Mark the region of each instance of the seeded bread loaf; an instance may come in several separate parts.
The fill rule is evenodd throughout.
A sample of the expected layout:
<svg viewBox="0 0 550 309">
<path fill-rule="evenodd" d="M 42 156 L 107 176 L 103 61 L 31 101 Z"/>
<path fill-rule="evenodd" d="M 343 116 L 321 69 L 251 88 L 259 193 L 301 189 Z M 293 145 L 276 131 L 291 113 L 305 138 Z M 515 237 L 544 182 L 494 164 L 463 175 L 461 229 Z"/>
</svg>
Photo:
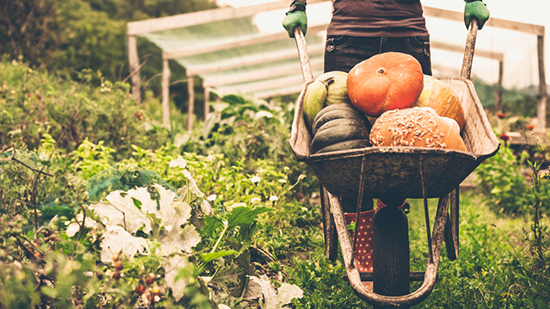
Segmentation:
<svg viewBox="0 0 550 309">
<path fill-rule="evenodd" d="M 467 151 L 466 147 L 463 140 L 460 135 L 460 129 L 456 121 L 450 118 L 439 116 L 432 108 L 424 107 L 415 107 L 404 109 L 387 111 L 378 118 L 373 125 L 370 135 L 370 141 L 374 147 L 387 146 L 405 146 L 449 149 Z"/>
</svg>

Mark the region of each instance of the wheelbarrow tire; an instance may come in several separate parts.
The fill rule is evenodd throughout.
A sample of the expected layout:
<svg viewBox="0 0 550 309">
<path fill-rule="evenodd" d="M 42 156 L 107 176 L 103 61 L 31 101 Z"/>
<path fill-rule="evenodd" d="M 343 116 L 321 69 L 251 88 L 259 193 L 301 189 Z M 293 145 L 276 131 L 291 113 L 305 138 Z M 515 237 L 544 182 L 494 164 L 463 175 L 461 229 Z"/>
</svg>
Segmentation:
<svg viewBox="0 0 550 309">
<path fill-rule="evenodd" d="M 323 228 L 325 244 L 325 252 L 326 256 L 330 261 L 335 262 L 337 258 L 338 241 L 336 228 L 333 215 L 331 211 L 330 201 L 329 197 L 328 192 L 324 186 L 320 185 L 321 204 L 321 208 L 323 220 Z"/>
<path fill-rule="evenodd" d="M 381 295 L 393 296 L 397 296 L 409 294 L 410 264 L 410 259 L 408 229 L 408 221 L 406 216 L 400 208 L 393 206 L 388 206 L 378 210 L 374 218 L 373 225 L 373 263 L 374 272 L 373 274 L 374 292 Z M 373 308 L 389 308 L 385 306 L 376 306 Z"/>
</svg>

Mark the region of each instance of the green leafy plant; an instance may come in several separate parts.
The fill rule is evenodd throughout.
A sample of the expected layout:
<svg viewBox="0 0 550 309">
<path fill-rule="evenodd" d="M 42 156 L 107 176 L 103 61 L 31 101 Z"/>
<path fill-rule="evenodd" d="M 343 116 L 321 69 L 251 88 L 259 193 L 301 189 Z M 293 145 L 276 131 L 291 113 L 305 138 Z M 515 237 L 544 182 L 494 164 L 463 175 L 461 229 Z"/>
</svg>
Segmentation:
<svg viewBox="0 0 550 309">
<path fill-rule="evenodd" d="M 303 163 L 297 162 L 288 143 L 290 136 L 290 128 L 294 111 L 294 103 L 276 103 L 276 101 L 267 102 L 263 100 L 243 96 L 229 95 L 221 98 L 221 103 L 211 103 L 214 110 L 200 128 L 196 128 L 191 135 L 182 138 L 181 147 L 186 152 L 204 155 L 217 154 L 223 155 L 229 164 L 243 166 L 246 173 L 253 173 L 262 166 L 256 163 L 268 162 L 281 169 L 287 167 L 292 178 L 296 178 L 305 173 L 307 177 L 299 183 L 300 191 L 308 195 L 319 190 L 316 178 L 310 169 Z M 243 165 L 242 162 L 248 162 Z"/>
<path fill-rule="evenodd" d="M 56 76 L 40 71 L 34 71 L 23 63 L 16 62 L 0 61 L 0 69 L 3 73 L 2 85 L 0 89 L 0 105 L 2 109 L 0 116 L 0 146 L 3 151 L 12 146 L 20 148 L 24 143 L 28 149 L 37 149 L 44 134 L 50 134 L 56 141 L 64 132 L 69 132 L 60 142 L 60 148 L 70 152 L 87 140 L 95 144 L 102 142 L 104 146 L 113 149 L 111 156 L 120 158 L 132 151 L 131 144 L 153 147 L 168 141 L 168 133 L 166 129 L 152 132 L 149 129 L 157 120 L 143 117 L 145 106 L 135 105 L 136 101 L 129 96 L 130 84 L 119 82 L 113 83 L 105 79 L 100 73 L 94 74 L 89 71 L 81 72 L 82 80 L 89 80 L 96 76 L 101 80 L 100 86 L 94 86 L 87 82 L 77 83 L 69 81 L 58 82 Z M 146 104 L 161 104 L 154 100 Z"/>
<path fill-rule="evenodd" d="M 489 204 L 494 210 L 511 215 L 522 215 L 528 213 L 530 210 L 528 206 L 533 204 L 534 198 L 527 186 L 529 185 L 527 177 L 527 170 L 522 164 L 529 156 L 527 152 L 521 152 L 519 160 L 515 155 L 513 150 L 505 144 L 496 155 L 488 159 L 479 166 L 476 170 L 476 178 L 479 185 L 480 192 L 490 200 Z"/>
<path fill-rule="evenodd" d="M 304 290 L 304 294 L 303 298 L 294 300 L 293 303 L 296 308 L 372 308 L 370 305 L 358 298 L 344 277 L 346 272 L 341 259 L 334 265 L 324 257 L 318 254 L 324 254 L 319 252 L 308 259 L 294 258 L 294 264 L 292 268 L 287 268 L 292 281 Z"/>
</svg>

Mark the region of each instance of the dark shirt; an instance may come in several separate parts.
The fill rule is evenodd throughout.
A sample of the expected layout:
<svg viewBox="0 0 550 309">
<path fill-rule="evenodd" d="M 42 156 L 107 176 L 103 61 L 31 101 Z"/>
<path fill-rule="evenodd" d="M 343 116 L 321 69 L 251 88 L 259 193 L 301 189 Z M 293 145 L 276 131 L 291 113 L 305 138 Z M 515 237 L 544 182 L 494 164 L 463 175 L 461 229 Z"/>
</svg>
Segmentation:
<svg viewBox="0 0 550 309">
<path fill-rule="evenodd" d="M 343 35 L 361 37 L 401 37 L 428 36 L 420 0 L 333 0 L 333 15 L 327 30 L 327 35 L 332 36 L 338 36 Z"/>
</svg>

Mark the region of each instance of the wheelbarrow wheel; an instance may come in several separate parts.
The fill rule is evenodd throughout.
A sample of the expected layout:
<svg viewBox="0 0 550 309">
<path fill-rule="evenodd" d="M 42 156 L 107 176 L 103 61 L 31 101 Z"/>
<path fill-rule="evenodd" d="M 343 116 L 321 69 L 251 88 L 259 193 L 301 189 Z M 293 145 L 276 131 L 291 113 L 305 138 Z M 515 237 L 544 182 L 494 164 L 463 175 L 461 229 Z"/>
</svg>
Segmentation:
<svg viewBox="0 0 550 309">
<path fill-rule="evenodd" d="M 321 185 L 320 187 L 321 203 L 321 207 L 323 222 L 323 228 L 325 243 L 325 252 L 326 256 L 330 261 L 335 262 L 337 258 L 338 240 L 337 235 L 337 231 L 335 227 L 334 219 L 333 215 L 331 211 L 330 200 L 328 194 L 328 192 L 325 187 Z"/>
<path fill-rule="evenodd" d="M 373 278 L 374 288 L 374 292 L 381 295 L 394 296 L 405 295 L 409 293 L 410 263 L 410 259 L 408 229 L 408 221 L 406 216 L 400 208 L 393 206 L 387 206 L 377 211 L 373 224 L 373 246 L 374 274 Z M 386 308 L 390 308 L 393 306 L 373 306 L 377 309 Z M 402 306 L 402 308 L 410 308 L 407 306 Z"/>
</svg>

